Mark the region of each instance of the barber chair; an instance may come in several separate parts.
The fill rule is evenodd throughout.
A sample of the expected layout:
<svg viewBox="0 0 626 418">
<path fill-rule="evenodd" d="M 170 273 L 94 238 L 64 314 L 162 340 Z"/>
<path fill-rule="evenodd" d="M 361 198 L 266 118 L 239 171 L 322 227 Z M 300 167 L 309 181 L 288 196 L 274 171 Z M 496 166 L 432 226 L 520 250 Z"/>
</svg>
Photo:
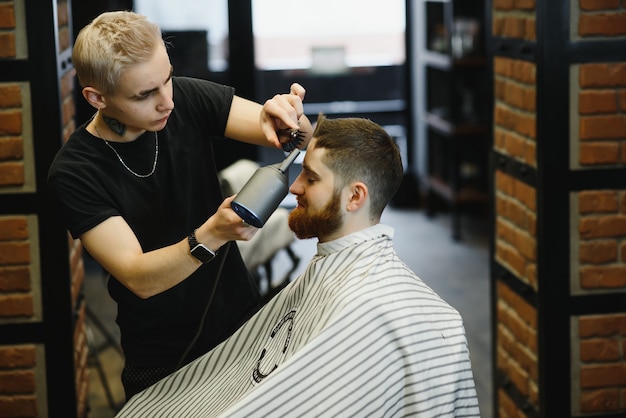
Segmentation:
<svg viewBox="0 0 626 418">
<path fill-rule="evenodd" d="M 289 210 L 280 206 L 269 218 L 265 224 L 250 241 L 237 241 L 238 248 L 246 265 L 252 276 L 256 279 L 265 299 L 268 300 L 289 283 L 292 274 L 298 266 L 300 259 L 290 245 L 296 240 L 293 232 L 289 229 L 288 222 Z M 229 196 L 237 193 L 260 166 L 256 162 L 245 159 L 241 159 L 222 170 L 218 173 L 223 194 Z M 285 252 L 290 264 L 287 271 L 278 281 L 273 277 L 274 273 L 273 264 L 281 251 Z M 265 285 L 261 282 L 265 277 Z"/>
</svg>

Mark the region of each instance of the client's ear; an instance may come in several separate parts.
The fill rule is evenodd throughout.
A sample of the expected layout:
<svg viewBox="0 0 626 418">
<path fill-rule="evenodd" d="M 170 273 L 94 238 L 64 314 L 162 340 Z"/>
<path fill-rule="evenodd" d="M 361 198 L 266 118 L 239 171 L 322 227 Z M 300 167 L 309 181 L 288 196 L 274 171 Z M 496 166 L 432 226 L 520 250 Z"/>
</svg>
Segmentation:
<svg viewBox="0 0 626 418">
<path fill-rule="evenodd" d="M 362 207 L 366 202 L 369 195 L 369 191 L 366 184 L 362 182 L 355 182 L 348 186 L 349 191 L 348 202 L 345 210 L 352 211 L 357 210 Z"/>
</svg>

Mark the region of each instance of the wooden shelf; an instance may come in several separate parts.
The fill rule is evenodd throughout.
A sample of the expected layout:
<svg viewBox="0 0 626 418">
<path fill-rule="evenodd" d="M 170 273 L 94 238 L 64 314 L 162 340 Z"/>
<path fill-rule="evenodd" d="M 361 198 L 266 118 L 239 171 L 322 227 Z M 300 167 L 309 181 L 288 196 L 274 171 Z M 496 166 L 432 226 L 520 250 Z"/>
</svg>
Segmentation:
<svg viewBox="0 0 626 418">
<path fill-rule="evenodd" d="M 425 65 L 442 70 L 449 70 L 456 67 L 480 67 L 485 65 L 486 61 L 484 56 L 470 55 L 464 57 L 454 58 L 451 55 L 426 49 L 421 52 L 422 56 L 422 61 Z"/>
<path fill-rule="evenodd" d="M 463 203 L 483 203 L 487 201 L 488 197 L 487 193 L 474 188 L 462 187 L 458 190 L 454 190 L 448 183 L 439 176 L 431 175 L 429 178 L 429 189 L 431 190 L 444 199 L 449 202 L 453 202 L 458 204 Z"/>
<path fill-rule="evenodd" d="M 414 11 L 419 21 L 414 23 L 423 30 L 423 38 L 417 43 L 416 60 L 418 85 L 414 93 L 416 97 L 418 149 L 424 153 L 421 163 L 420 179 L 432 199 L 427 199 L 427 213 L 434 214 L 442 202 L 450 209 L 454 239 L 460 238 L 461 205 L 469 204 L 484 205 L 489 197 L 486 177 L 488 146 L 491 128 L 488 122 L 489 108 L 489 98 L 484 94 L 491 82 L 487 80 L 488 62 L 479 32 L 484 23 L 484 2 L 477 0 L 419 0 Z M 466 167 L 473 167 L 474 173 L 467 173 Z M 466 42 L 470 36 L 473 43 Z"/>
<path fill-rule="evenodd" d="M 424 117 L 424 121 L 428 126 L 442 135 L 451 136 L 483 135 L 487 132 L 486 126 L 474 121 L 460 122 L 455 123 L 435 112 L 427 112 Z"/>
</svg>

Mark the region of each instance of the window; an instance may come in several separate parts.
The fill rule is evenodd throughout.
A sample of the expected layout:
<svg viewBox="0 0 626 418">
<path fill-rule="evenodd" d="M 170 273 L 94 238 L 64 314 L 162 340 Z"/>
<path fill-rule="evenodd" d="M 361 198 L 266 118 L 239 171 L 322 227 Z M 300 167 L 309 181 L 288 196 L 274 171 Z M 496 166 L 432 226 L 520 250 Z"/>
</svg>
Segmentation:
<svg viewBox="0 0 626 418">
<path fill-rule="evenodd" d="M 403 65 L 405 61 L 405 0 L 251 0 L 255 51 L 255 63 L 258 70 L 295 69 L 310 69 L 314 71 L 341 71 L 342 68 L 376 66 Z"/>
<path fill-rule="evenodd" d="M 134 0 L 134 10 L 138 13 L 145 15 L 152 21 L 158 24 L 166 35 L 170 31 L 175 32 L 206 31 L 207 67 L 212 72 L 225 71 L 228 67 L 228 0 L 204 0 L 200 2 L 196 0 Z"/>
</svg>

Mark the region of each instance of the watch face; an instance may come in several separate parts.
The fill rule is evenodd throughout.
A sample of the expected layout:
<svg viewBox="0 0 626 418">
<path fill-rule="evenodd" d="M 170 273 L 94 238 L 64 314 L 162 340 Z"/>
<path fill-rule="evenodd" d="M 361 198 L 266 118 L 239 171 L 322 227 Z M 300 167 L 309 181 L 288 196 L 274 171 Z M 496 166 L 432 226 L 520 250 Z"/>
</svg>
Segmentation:
<svg viewBox="0 0 626 418">
<path fill-rule="evenodd" d="M 191 254 L 199 260 L 204 263 L 205 263 L 213 259 L 215 255 L 207 248 L 202 244 L 198 244 L 191 250 Z"/>
</svg>

